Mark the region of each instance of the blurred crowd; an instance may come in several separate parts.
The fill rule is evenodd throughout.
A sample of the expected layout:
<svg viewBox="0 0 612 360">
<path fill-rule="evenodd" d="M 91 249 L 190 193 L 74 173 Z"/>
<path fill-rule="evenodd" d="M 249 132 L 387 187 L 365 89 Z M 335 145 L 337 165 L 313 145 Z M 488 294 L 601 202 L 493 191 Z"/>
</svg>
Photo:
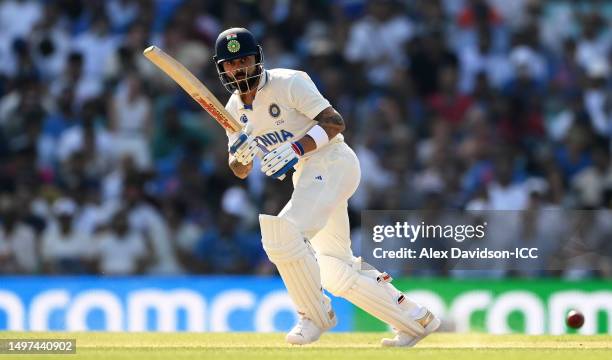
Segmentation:
<svg viewBox="0 0 612 360">
<path fill-rule="evenodd" d="M 370 0 L 215 0 L 2 0 L 0 8 L 0 273 L 86 274 L 269 273 L 274 270 L 260 247 L 257 213 L 278 213 L 291 193 L 291 182 L 272 181 L 255 170 L 247 181 L 239 181 L 228 171 L 226 135 L 188 96 L 140 54 L 150 44 L 158 45 L 196 73 L 224 102 L 230 95 L 222 88 L 211 60 L 214 40 L 222 29 L 238 26 L 248 27 L 262 44 L 267 68 L 285 67 L 307 71 L 322 92 L 347 121 L 346 141 L 355 149 L 362 167 L 361 186 L 349 205 L 355 233 L 359 228 L 359 212 L 365 209 L 413 209 L 431 206 L 456 209 L 533 211 L 552 207 L 588 210 L 612 208 L 612 100 L 610 68 L 612 61 L 612 2 L 603 0 Z M 589 251 L 599 253 L 601 239 Z"/>
</svg>

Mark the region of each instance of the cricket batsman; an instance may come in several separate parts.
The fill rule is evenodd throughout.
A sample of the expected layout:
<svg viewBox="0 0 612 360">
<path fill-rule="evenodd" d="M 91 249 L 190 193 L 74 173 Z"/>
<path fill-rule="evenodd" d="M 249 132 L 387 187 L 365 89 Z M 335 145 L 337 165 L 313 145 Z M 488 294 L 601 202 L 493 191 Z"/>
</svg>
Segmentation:
<svg viewBox="0 0 612 360">
<path fill-rule="evenodd" d="M 292 178 L 294 189 L 290 200 L 277 216 L 263 215 L 259 217 L 263 246 L 268 257 L 275 264 L 300 315 L 300 320 L 286 336 L 287 343 L 306 344 L 316 341 L 322 333 L 336 325 L 337 321 L 329 299 L 323 292 L 323 287 L 336 296 L 343 297 L 392 327 L 397 335 L 392 339 L 382 339 L 382 346 L 412 346 L 439 327 L 441 321 L 427 309 L 410 300 L 392 285 L 390 275 L 377 270 L 353 255 L 350 242 L 347 203 L 360 182 L 360 167 L 356 155 L 344 141 L 342 133 L 345 128 L 344 119 L 319 92 L 309 76 L 304 72 L 286 69 L 265 69 L 262 49 L 249 31 L 243 28 L 231 28 L 221 33 L 216 41 L 214 61 L 223 85 L 232 94 L 226 106 L 227 111 L 246 126 L 240 133 L 229 133 L 229 166 L 236 176 L 244 180 L 252 170 L 254 157 L 265 147 L 269 152 L 262 158 L 261 171 L 273 178 L 283 177 L 290 169 L 295 168 Z"/>
</svg>

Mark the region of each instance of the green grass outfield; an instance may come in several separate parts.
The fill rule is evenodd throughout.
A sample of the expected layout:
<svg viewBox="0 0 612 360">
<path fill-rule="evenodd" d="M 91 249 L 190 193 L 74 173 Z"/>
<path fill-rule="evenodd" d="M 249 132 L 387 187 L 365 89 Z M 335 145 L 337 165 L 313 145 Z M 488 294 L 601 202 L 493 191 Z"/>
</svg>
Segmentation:
<svg viewBox="0 0 612 360">
<path fill-rule="evenodd" d="M 15 338 L 23 339 L 44 338 L 77 338 L 77 355 L 0 355 L 0 359 L 166 359 L 174 360 L 193 359 L 298 359 L 333 360 L 340 359 L 395 360 L 399 359 L 456 360 L 497 360 L 501 359 L 536 360 L 567 359 L 571 360 L 612 359 L 612 336 L 581 336 L 577 335 L 549 336 L 463 334 L 440 333 L 432 335 L 413 348 L 380 348 L 379 343 L 381 337 L 391 335 L 387 333 L 349 333 L 325 334 L 319 342 L 305 346 L 290 346 L 284 342 L 284 334 L 231 333 L 44 333 L 0 332 L 0 339 Z"/>
</svg>

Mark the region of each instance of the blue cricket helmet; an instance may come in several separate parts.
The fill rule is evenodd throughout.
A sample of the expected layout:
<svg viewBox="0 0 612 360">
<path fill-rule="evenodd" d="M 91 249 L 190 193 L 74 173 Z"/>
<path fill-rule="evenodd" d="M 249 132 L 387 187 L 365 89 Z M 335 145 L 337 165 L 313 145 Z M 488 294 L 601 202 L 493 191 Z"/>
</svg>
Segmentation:
<svg viewBox="0 0 612 360">
<path fill-rule="evenodd" d="M 261 46 L 259 45 L 250 31 L 244 28 L 231 28 L 220 33 L 215 43 L 215 54 L 213 58 L 222 83 L 227 90 L 231 92 L 238 90 L 243 93 L 251 89 L 257 82 L 263 71 L 263 52 Z M 241 83 L 237 80 L 232 78 L 223 70 L 222 62 L 241 58 L 251 55 L 255 55 L 256 70 L 254 75 Z"/>
</svg>

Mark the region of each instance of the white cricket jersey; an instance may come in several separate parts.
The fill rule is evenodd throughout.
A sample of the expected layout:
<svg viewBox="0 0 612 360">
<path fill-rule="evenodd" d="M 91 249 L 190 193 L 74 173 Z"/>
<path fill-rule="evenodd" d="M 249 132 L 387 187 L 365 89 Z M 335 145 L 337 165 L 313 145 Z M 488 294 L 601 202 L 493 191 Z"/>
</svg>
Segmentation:
<svg viewBox="0 0 612 360">
<path fill-rule="evenodd" d="M 312 120 L 322 111 L 331 105 L 329 101 L 322 96 L 311 79 L 305 72 L 287 69 L 264 70 L 252 106 L 245 106 L 240 97 L 236 92 L 231 96 L 226 105 L 228 112 L 243 124 L 250 123 L 252 128 L 251 134 L 257 138 L 259 143 L 269 150 L 273 150 L 284 143 L 298 140 L 306 134 L 318 121 Z M 232 134 L 228 133 L 228 149 L 237 137 L 238 133 Z M 338 134 L 333 140 L 335 142 L 344 140 L 342 134 Z M 306 155 L 314 154 L 318 149 Z"/>
</svg>

